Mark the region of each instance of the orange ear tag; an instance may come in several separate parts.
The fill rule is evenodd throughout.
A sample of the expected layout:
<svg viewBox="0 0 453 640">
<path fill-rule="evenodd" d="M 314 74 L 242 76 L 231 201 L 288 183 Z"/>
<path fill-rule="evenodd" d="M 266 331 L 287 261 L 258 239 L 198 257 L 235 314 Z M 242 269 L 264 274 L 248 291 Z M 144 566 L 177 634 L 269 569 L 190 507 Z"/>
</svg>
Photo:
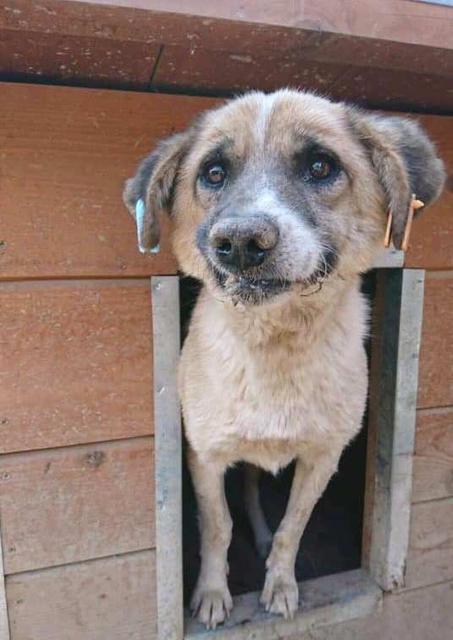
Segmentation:
<svg viewBox="0 0 453 640">
<path fill-rule="evenodd" d="M 416 211 L 424 206 L 424 203 L 420 200 L 416 198 L 415 194 L 412 194 L 409 210 L 404 231 L 403 239 L 401 248 L 405 252 L 408 250 L 410 235 L 415 212 Z M 391 241 L 393 217 L 391 212 L 389 210 L 386 229 L 384 240 L 384 246 L 389 248 Z"/>
<path fill-rule="evenodd" d="M 392 224 L 393 220 L 393 216 L 390 210 L 388 212 L 387 225 L 384 240 L 384 245 L 387 249 L 390 246 L 391 240 Z"/>
</svg>

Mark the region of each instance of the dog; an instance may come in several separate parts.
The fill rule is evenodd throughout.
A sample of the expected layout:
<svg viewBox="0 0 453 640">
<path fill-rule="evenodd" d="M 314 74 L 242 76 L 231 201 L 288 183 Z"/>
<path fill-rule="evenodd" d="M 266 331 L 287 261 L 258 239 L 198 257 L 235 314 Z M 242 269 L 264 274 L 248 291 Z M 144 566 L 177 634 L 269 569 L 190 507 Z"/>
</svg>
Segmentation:
<svg viewBox="0 0 453 640">
<path fill-rule="evenodd" d="M 267 555 L 265 580 L 261 601 L 267 611 L 292 618 L 297 609 L 299 599 L 294 567 L 300 539 L 312 511 L 338 465 L 343 450 L 360 430 L 367 397 L 367 366 L 364 345 L 368 321 L 368 306 L 360 291 L 360 275 L 372 266 L 374 257 L 382 247 L 388 212 L 392 214 L 393 243 L 400 247 L 413 193 L 427 205 L 439 197 L 444 181 L 444 168 L 431 141 L 415 121 L 401 117 L 378 115 L 305 92 L 284 89 L 270 94 L 250 92 L 200 116 L 188 129 L 165 140 L 141 165 L 125 186 L 124 201 L 137 222 L 141 250 L 149 251 L 159 243 L 158 212 L 166 211 L 171 222 L 174 251 L 183 272 L 200 280 L 203 286 L 194 311 L 179 367 L 179 388 L 188 447 L 188 461 L 198 502 L 201 540 L 201 569 L 191 603 L 192 612 L 210 629 L 224 622 L 233 607 L 227 581 L 227 554 L 233 526 L 224 494 L 225 469 L 241 461 L 249 464 L 245 498 L 258 550 Z M 286 513 L 272 539 L 258 500 L 258 468 L 275 474 L 295 459 L 295 472 Z"/>
</svg>

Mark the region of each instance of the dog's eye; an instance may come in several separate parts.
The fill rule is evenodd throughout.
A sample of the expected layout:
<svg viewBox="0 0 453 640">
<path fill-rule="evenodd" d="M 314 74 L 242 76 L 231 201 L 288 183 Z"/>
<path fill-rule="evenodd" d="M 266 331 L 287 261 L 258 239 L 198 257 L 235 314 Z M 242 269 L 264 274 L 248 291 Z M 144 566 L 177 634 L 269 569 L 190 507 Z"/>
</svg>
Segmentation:
<svg viewBox="0 0 453 640">
<path fill-rule="evenodd" d="M 308 169 L 310 178 L 317 180 L 324 180 L 330 176 L 335 172 L 336 168 L 335 162 L 332 158 L 325 154 L 316 154 L 310 158 Z"/>
<path fill-rule="evenodd" d="M 204 168 L 202 174 L 202 178 L 205 183 L 212 187 L 220 187 L 224 184 L 226 177 L 226 170 L 223 164 L 217 161 L 207 164 Z"/>
</svg>

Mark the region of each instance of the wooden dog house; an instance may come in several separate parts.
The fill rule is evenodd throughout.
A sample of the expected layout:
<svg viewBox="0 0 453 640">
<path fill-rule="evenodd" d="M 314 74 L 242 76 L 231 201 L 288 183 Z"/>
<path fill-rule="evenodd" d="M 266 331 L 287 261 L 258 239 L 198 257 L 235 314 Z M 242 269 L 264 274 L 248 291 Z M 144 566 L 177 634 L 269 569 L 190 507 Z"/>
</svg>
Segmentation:
<svg viewBox="0 0 453 640">
<path fill-rule="evenodd" d="M 181 437 L 174 375 L 179 346 L 178 280 L 166 233 L 159 254 L 147 258 L 137 252 L 134 224 L 120 201 L 123 181 L 157 140 L 185 127 L 196 114 L 227 96 L 248 88 L 273 89 L 283 85 L 300 86 L 373 107 L 415 113 L 437 143 L 449 173 L 453 172 L 453 8 L 406 0 L 299 3 L 220 1 L 211 6 L 196 0 L 114 0 L 81 2 L 60 0 L 0 0 L 0 493 L 0 640 L 180 640 L 184 638 L 362 640 L 448 640 L 453 624 L 453 200 L 451 175 L 442 199 L 415 225 L 409 253 L 386 252 L 378 263 L 372 367 L 364 537 L 361 568 L 303 583 L 304 605 L 294 622 L 286 623 L 257 611 L 255 594 L 238 596 L 235 616 L 225 629 L 207 633 L 183 617 L 181 543 Z M 390 344 L 391 359 L 381 356 Z"/>
</svg>

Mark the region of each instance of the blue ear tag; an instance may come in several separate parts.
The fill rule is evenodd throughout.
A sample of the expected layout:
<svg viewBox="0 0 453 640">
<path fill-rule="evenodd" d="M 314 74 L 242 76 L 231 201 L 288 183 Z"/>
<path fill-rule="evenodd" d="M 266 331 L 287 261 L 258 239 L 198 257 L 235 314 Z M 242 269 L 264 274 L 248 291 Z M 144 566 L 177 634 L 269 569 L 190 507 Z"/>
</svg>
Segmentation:
<svg viewBox="0 0 453 640">
<path fill-rule="evenodd" d="M 143 226 L 144 217 L 145 213 L 145 207 L 144 203 L 142 199 L 138 199 L 136 203 L 135 210 L 137 225 Z"/>
<path fill-rule="evenodd" d="M 144 235 L 145 218 L 146 210 L 145 205 L 143 199 L 139 198 L 137 201 L 135 207 L 135 216 L 136 220 L 137 234 L 138 246 L 141 253 L 150 253 L 154 254 L 158 253 L 160 250 L 159 244 L 150 249 L 145 248 L 142 243 L 142 238 Z"/>
</svg>

